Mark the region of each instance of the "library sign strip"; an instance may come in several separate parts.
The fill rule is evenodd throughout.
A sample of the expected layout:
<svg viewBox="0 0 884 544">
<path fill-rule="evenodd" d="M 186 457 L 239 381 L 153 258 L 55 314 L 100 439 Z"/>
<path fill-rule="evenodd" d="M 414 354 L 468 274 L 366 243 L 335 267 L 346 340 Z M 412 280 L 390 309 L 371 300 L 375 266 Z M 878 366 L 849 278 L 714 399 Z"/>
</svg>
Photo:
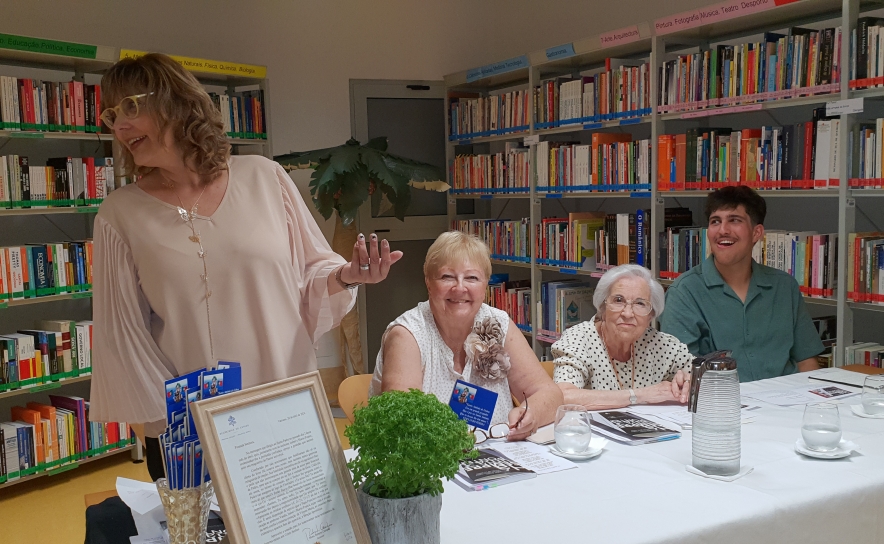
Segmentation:
<svg viewBox="0 0 884 544">
<path fill-rule="evenodd" d="M 173 55 L 168 56 L 190 71 L 209 73 L 239 77 L 245 77 L 261 79 L 266 77 L 266 67 L 257 65 L 253 65 L 179 56 Z M 146 54 L 147 52 L 125 49 L 121 49 L 120 54 L 120 59 L 129 58 L 137 58 Z"/>
<path fill-rule="evenodd" d="M 34 53 L 49 54 L 86 59 L 96 59 L 97 46 L 76 43 L 34 38 L 5 34 L 0 34 L 0 49 L 16 50 Z"/>
<path fill-rule="evenodd" d="M 527 55 L 523 55 L 518 57 L 472 69 L 467 72 L 466 79 L 468 83 L 476 81 L 495 75 L 497 75 L 529 67 L 530 65 Z"/>
<path fill-rule="evenodd" d="M 799 0 L 732 0 L 722 3 L 662 18 L 655 21 L 654 28 L 657 35 L 664 35 L 713 23 L 723 21 L 773 9 L 785 5 L 801 1 Z"/>
</svg>

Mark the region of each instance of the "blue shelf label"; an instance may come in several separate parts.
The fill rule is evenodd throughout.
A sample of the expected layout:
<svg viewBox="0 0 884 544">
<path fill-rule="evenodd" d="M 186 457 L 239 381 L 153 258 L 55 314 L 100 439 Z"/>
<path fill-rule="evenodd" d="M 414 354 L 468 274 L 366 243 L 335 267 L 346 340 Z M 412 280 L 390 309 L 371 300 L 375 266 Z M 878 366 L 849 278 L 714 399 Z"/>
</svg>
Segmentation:
<svg viewBox="0 0 884 544">
<path fill-rule="evenodd" d="M 469 145 L 471 144 L 471 140 L 460 140 L 458 143 L 458 145 Z"/>
<path fill-rule="evenodd" d="M 563 274 L 569 274 L 576 275 L 577 272 L 576 269 L 565 268 L 561 268 L 560 267 L 559 272 Z"/>
<path fill-rule="evenodd" d="M 484 200 L 493 198 L 493 195 L 489 194 L 484 194 L 479 196 L 479 198 Z"/>
<path fill-rule="evenodd" d="M 583 129 L 586 130 L 592 130 L 602 128 L 602 123 L 586 123 L 588 124 L 584 124 Z"/>
<path fill-rule="evenodd" d="M 560 193 L 550 193 L 546 194 L 545 198 L 562 198 L 562 194 Z"/>
<path fill-rule="evenodd" d="M 624 119 L 620 121 L 620 125 L 626 125 L 637 124 L 641 122 L 643 120 L 640 118 L 633 118 L 631 119 Z"/>
<path fill-rule="evenodd" d="M 524 68 L 528 68 L 530 63 L 526 54 L 518 57 L 472 69 L 467 72 L 466 79 L 468 83 L 472 82 L 492 76 L 518 70 Z"/>
<path fill-rule="evenodd" d="M 651 196 L 651 192 L 642 192 L 636 191 L 630 193 L 630 198 L 650 198 Z"/>
<path fill-rule="evenodd" d="M 572 43 L 569 43 L 558 46 L 546 49 L 546 58 L 549 60 L 554 60 L 566 58 L 574 56 L 575 52 Z"/>
</svg>

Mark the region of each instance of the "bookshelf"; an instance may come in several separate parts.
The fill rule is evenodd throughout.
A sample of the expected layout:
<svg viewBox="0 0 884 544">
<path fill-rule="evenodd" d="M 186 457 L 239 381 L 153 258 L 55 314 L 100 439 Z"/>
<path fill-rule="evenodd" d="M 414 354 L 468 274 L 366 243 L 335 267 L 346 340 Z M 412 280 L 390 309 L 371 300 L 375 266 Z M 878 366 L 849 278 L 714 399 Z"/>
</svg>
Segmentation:
<svg viewBox="0 0 884 544">
<path fill-rule="evenodd" d="M 702 221 L 702 204 L 712 188 L 659 184 L 660 136 L 683 134 L 690 128 L 728 127 L 745 131 L 763 126 L 810 121 L 812 111 L 833 102 L 862 97 L 864 111 L 841 114 L 837 154 L 850 159 L 848 138 L 855 124 L 884 116 L 884 87 L 862 88 L 852 80 L 850 37 L 859 17 L 874 15 L 884 4 L 857 0 L 789 0 L 764 3 L 727 2 L 646 22 L 445 76 L 448 99 L 446 131 L 448 164 L 465 155 L 528 154 L 530 179 L 526 187 L 468 186 L 450 168 L 449 224 L 467 220 L 528 220 L 528 253 L 517 262 L 500 255 L 493 255 L 494 272 L 506 272 L 515 280 L 531 280 L 530 312 L 532 325 L 539 323 L 542 281 L 599 278 L 603 271 L 547 264 L 536 256 L 534 233 L 544 219 L 579 212 L 634 213 L 638 209 L 650 209 L 648 247 L 652 271 L 665 287 L 673 280 L 660 277 L 659 235 L 664 232 L 664 210 L 672 206 L 690 207 L 695 225 Z M 752 93 L 739 92 L 714 96 L 708 88 L 686 86 L 680 101 L 660 90 L 674 71 L 672 61 L 697 54 L 692 60 L 750 43 L 768 43 L 766 32 L 786 34 L 785 48 L 798 33 L 782 32 L 795 26 L 819 31 L 815 40 L 829 39 L 823 29 L 841 27 L 841 49 L 829 59 L 828 70 L 840 70 L 840 81 L 830 76 L 836 72 L 813 72 L 800 87 L 784 75 L 769 88 L 754 89 Z M 457 132 L 462 128 L 451 120 L 453 105 L 519 91 L 529 91 L 554 80 L 554 86 L 580 79 L 585 84 L 588 75 L 596 86 L 608 59 L 619 59 L 626 66 L 648 63 L 649 103 L 618 115 L 603 115 L 596 101 L 591 116 L 571 117 L 538 121 L 545 101 L 529 99 L 528 123 L 520 130 L 473 134 Z M 768 203 L 767 229 L 811 230 L 837 235 L 840 243 L 853 231 L 884 230 L 882 188 L 858 188 L 848 172 L 850 160 L 841 160 L 836 174 L 825 180 L 805 180 L 756 187 Z M 589 145 L 594 134 L 628 134 L 632 141 L 650 139 L 650 184 L 600 187 L 556 187 L 544 177 L 546 154 L 538 152 L 544 142 Z M 884 303 L 854 302 L 847 293 L 847 243 L 837 244 L 838 273 L 832 296 L 804 296 L 812 315 L 833 314 L 837 315 L 836 365 L 844 362 L 845 348 L 857 340 L 884 342 L 878 331 L 884 330 Z M 536 354 L 542 355 L 556 336 L 536 327 L 530 334 Z M 559 101 L 569 96 L 560 89 Z M 482 111 L 481 101 L 474 110 Z"/>
<path fill-rule="evenodd" d="M 272 140 L 270 126 L 269 84 L 265 67 L 176 56 L 176 60 L 192 72 L 208 91 L 218 97 L 215 104 L 231 105 L 225 122 L 233 154 L 259 154 L 272 158 Z M 86 87 L 99 84 L 101 75 L 121 58 L 144 54 L 131 50 L 0 34 L 0 75 L 15 83 L 19 80 L 62 83 L 56 84 L 59 89 L 68 82 L 78 82 Z M 0 248 L 30 244 L 51 244 L 61 240 L 91 239 L 93 221 L 101 199 L 76 202 L 31 201 L 3 198 L 5 191 L 0 191 Z M 103 131 L 96 120 L 98 107 L 89 112 L 87 96 L 86 127 L 56 126 L 10 126 L 5 123 L 15 104 L 4 103 L 0 118 L 0 155 L 28 156 L 30 167 L 43 165 L 51 157 L 112 157 L 116 155 L 113 135 Z M 59 289 L 19 298 L 4 297 L 5 288 L 0 288 L 0 335 L 34 327 L 41 319 L 89 320 L 92 314 L 91 285 L 79 285 L 67 290 Z M 11 407 L 32 401 L 48 404 L 50 394 L 79 396 L 88 399 L 92 367 L 10 384 L 0 384 L 0 421 L 9 421 Z M 137 460 L 142 459 L 141 447 L 135 438 L 122 438 L 119 442 L 77 453 L 69 458 L 33 467 L 16 480 L 6 481 L 6 476 L 0 474 L 0 489 L 37 478 L 70 470 L 86 462 L 127 451 Z M 47 119 L 38 119 L 51 124 L 53 117 L 47 113 L 54 101 L 46 99 Z M 117 173 L 112 186 L 120 188 L 121 178 Z M 35 90 L 35 101 L 42 96 Z"/>
</svg>

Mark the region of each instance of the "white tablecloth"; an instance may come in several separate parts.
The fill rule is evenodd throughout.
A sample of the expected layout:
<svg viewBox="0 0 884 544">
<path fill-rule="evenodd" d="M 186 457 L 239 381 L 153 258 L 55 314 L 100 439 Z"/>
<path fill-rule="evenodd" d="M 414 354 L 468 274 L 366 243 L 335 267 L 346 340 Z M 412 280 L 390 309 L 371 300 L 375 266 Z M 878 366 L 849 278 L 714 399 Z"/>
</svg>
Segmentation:
<svg viewBox="0 0 884 544">
<path fill-rule="evenodd" d="M 611 442 L 600 456 L 573 469 L 478 492 L 467 492 L 451 482 L 446 482 L 441 519 L 442 543 L 449 544 L 468 542 L 493 543 L 718 543 L 884 543 L 884 420 L 866 419 L 853 415 L 848 405 L 861 402 L 857 396 L 840 403 L 843 438 L 855 442 L 862 449 L 841 460 L 818 460 L 796 454 L 793 445 L 799 436 L 804 406 L 782 408 L 762 403 L 753 422 L 742 425 L 742 466 L 753 466 L 755 471 L 730 484 L 689 474 L 684 466 L 691 463 L 691 431 L 685 431 L 679 440 L 629 447 Z M 817 383 L 800 374 L 741 385 L 744 392 Z"/>
</svg>

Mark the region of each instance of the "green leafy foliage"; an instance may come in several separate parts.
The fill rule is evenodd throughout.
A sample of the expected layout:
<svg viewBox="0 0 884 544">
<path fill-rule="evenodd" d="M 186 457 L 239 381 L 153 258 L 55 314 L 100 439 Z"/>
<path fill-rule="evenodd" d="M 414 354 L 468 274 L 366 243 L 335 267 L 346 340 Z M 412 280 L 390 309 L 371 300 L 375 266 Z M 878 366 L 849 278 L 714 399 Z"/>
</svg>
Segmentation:
<svg viewBox="0 0 884 544">
<path fill-rule="evenodd" d="M 411 188 L 408 182 L 442 181 L 442 172 L 434 166 L 387 153 L 387 137 L 377 137 L 362 145 L 352 138 L 341 146 L 300 153 L 293 153 L 273 158 L 288 168 L 314 168 L 309 186 L 314 204 L 322 216 L 329 219 L 333 211 L 337 211 L 344 225 L 349 225 L 356 217 L 360 206 L 378 190 L 391 201 L 395 217 L 403 221 L 411 199 Z"/>
<path fill-rule="evenodd" d="M 412 388 L 409 392 L 389 391 L 371 398 L 366 406 L 355 411 L 353 424 L 346 428 L 345 435 L 359 456 L 347 464 L 353 473 L 354 484 L 373 496 L 383 498 L 403 498 L 428 493 L 433 496 L 443 491 L 442 478 L 451 479 L 457 471 L 461 460 L 475 457 L 474 440 L 465 422 L 459 419 L 453 411 L 431 394 L 427 394 Z"/>
</svg>

